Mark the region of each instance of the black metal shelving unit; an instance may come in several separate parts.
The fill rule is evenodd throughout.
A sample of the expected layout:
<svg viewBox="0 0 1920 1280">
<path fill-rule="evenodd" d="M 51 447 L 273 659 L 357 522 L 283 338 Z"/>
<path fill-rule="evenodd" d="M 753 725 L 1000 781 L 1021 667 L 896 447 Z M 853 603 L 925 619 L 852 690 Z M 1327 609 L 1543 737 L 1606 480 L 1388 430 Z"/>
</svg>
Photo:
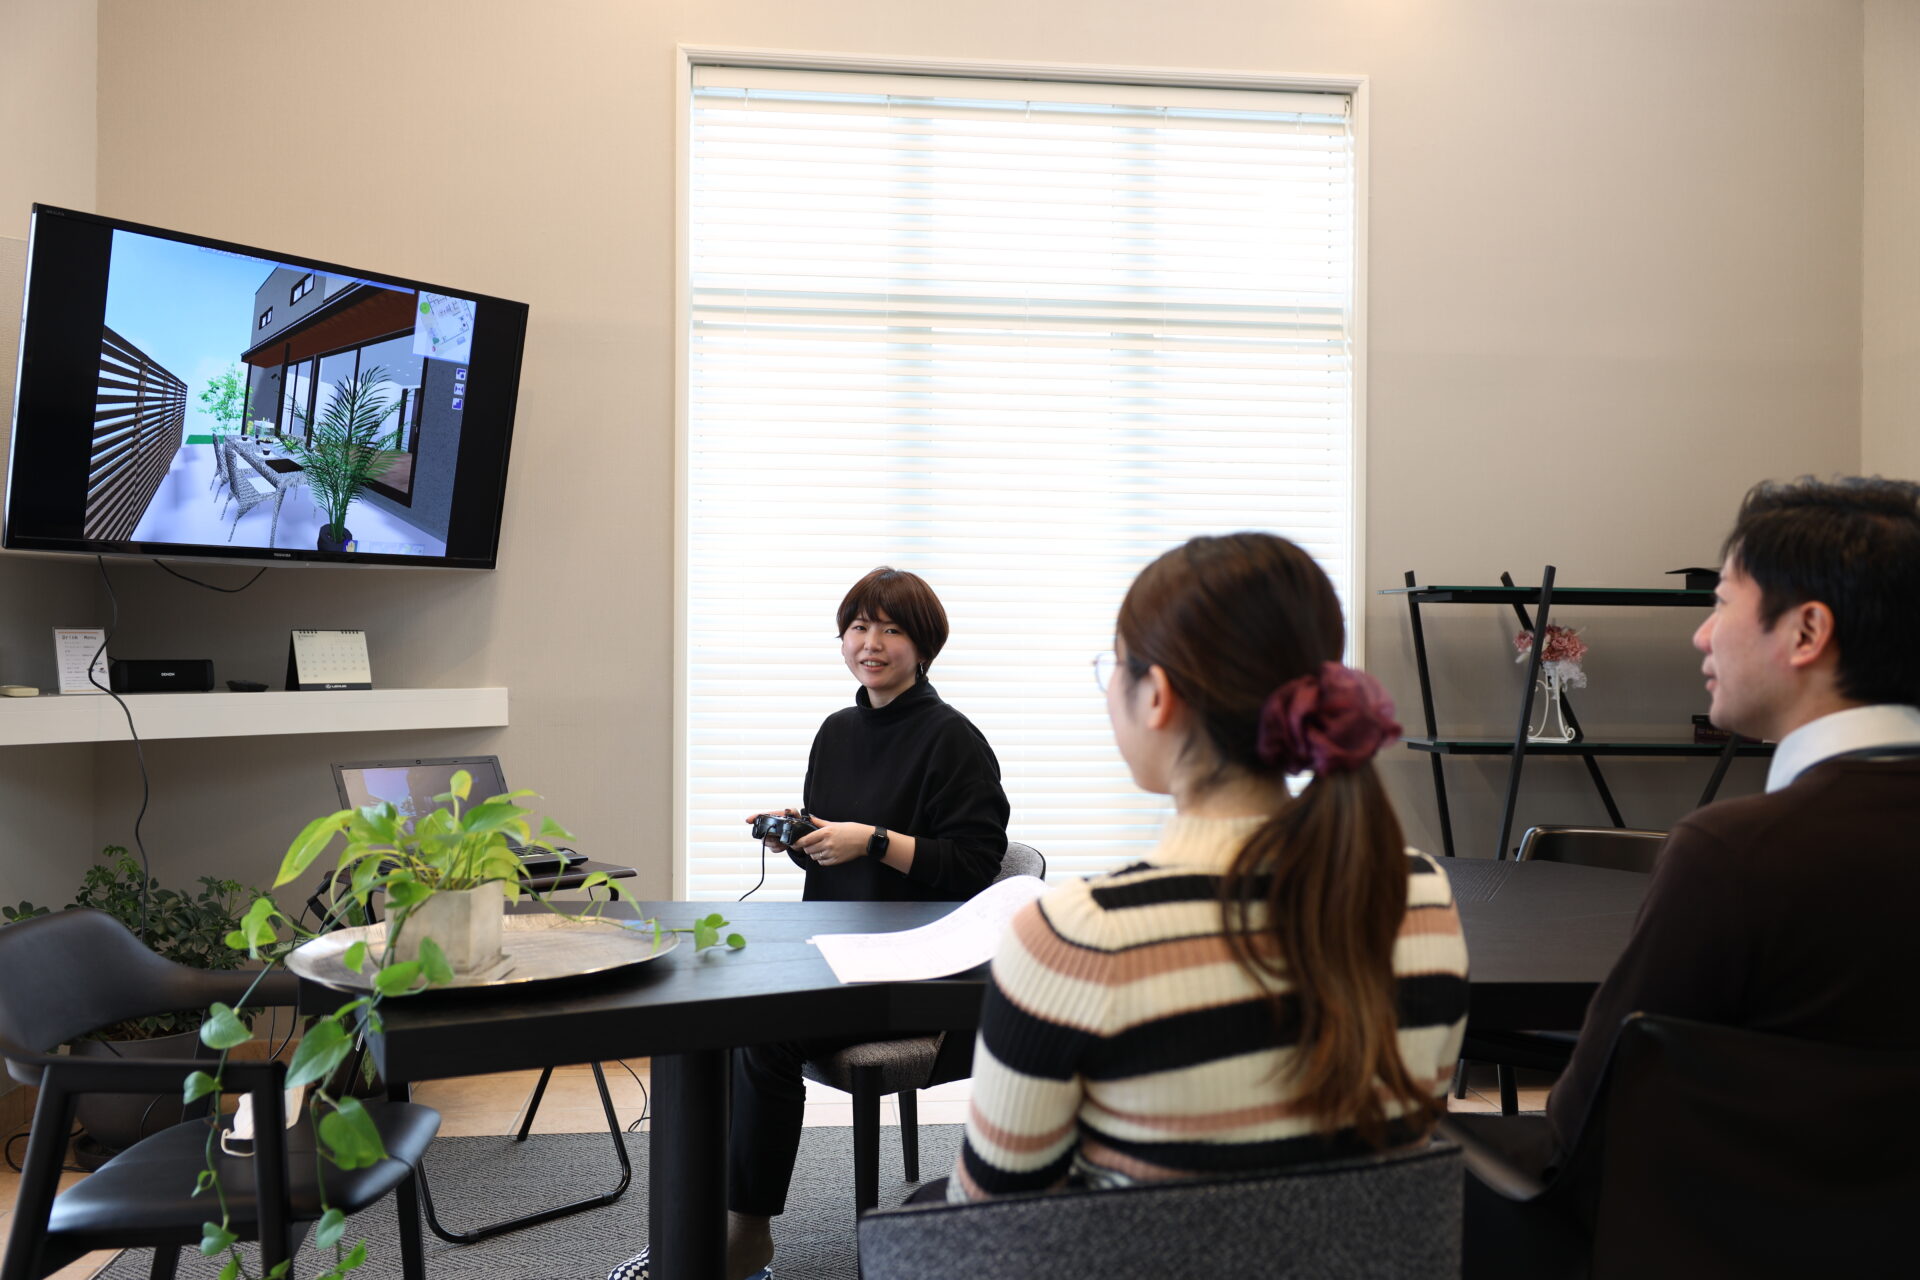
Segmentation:
<svg viewBox="0 0 1920 1280">
<path fill-rule="evenodd" d="M 1524 762 L 1528 755 L 1580 757 L 1614 826 L 1626 825 L 1598 763 L 1599 757 L 1704 757 L 1718 760 L 1699 802 L 1704 805 L 1713 799 L 1734 757 L 1770 757 L 1773 745 L 1734 738 L 1723 744 L 1676 739 L 1587 738 L 1566 695 L 1562 702 L 1577 739 L 1562 743 L 1532 743 L 1527 736 L 1548 619 L 1552 606 L 1712 607 L 1714 592 L 1701 589 L 1555 588 L 1556 567 L 1547 565 L 1539 586 L 1519 586 L 1504 572 L 1499 586 L 1417 586 L 1414 571 L 1406 571 L 1404 588 L 1384 589 L 1381 594 L 1404 595 L 1408 603 L 1426 733 L 1404 739 L 1410 749 L 1429 754 L 1445 855 L 1455 856 L 1442 756 L 1505 755 L 1511 760 L 1495 858 L 1506 858 Z M 1445 738 L 1439 735 L 1421 617 L 1423 604 L 1506 604 L 1514 610 L 1522 627 L 1534 633 L 1515 733 L 1511 739 Z"/>
</svg>

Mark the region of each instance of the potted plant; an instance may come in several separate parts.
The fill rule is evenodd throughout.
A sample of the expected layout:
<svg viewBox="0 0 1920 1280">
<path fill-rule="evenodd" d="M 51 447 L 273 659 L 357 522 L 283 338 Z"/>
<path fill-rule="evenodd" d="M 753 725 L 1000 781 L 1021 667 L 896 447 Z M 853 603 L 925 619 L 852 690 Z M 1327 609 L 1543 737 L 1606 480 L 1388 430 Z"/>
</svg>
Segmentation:
<svg viewBox="0 0 1920 1280">
<path fill-rule="evenodd" d="M 369 973 L 368 992 L 307 1025 L 288 1069 L 287 1089 L 313 1088 L 306 1103 L 322 1156 L 345 1170 L 366 1167 L 386 1157 L 377 1129 L 360 1100 L 331 1092 L 342 1065 L 368 1034 L 379 1032 L 381 1002 L 454 982 L 459 973 L 448 947 L 462 949 L 461 931 L 482 941 L 467 957 L 471 973 L 485 973 L 487 916 L 496 945 L 505 900 L 525 893 L 528 873 L 513 845 L 553 851 L 554 841 L 572 838 L 557 822 L 544 817 L 536 836 L 520 800 L 536 794 L 522 789 L 469 804 L 471 777 L 459 770 L 436 810 L 407 824 L 390 803 L 339 811 L 308 823 L 291 843 L 272 887 L 277 890 L 303 877 L 338 838 L 344 839 L 330 878 L 324 920 L 367 921 L 376 895 L 384 895 L 389 918 L 381 954 L 357 939 L 342 958 L 354 973 Z M 226 943 L 237 951 L 275 963 L 314 934 L 284 913 L 268 893 L 254 901 Z M 242 1006 L 214 1005 L 200 1031 L 201 1042 L 221 1055 L 215 1070 L 190 1076 L 183 1094 L 188 1101 L 221 1093 L 225 1055 L 251 1037 L 242 1017 Z M 210 1157 L 196 1194 L 211 1191 L 221 1220 L 204 1223 L 201 1252 L 208 1257 L 230 1254 L 221 1276 L 233 1280 L 247 1273 L 226 1213 L 217 1163 Z M 366 1243 L 344 1247 L 345 1215 L 329 1207 L 313 1230 L 316 1247 L 334 1249 L 334 1263 L 318 1280 L 337 1280 L 366 1261 Z M 683 928 L 664 930 L 657 920 L 647 921 L 656 949 L 663 932 L 691 932 L 697 952 L 723 943 L 734 950 L 746 943 L 716 911 Z M 612 898 L 631 898 L 617 883 L 598 871 L 585 877 L 579 889 L 605 887 Z M 582 915 L 598 915 L 606 903 L 590 902 Z"/>
<path fill-rule="evenodd" d="M 325 517 L 318 536 L 318 550 L 336 551 L 345 549 L 353 537 L 346 523 L 348 509 L 368 482 L 388 470 L 397 454 L 381 446 L 382 423 L 397 410 L 399 401 L 378 390 L 387 382 L 385 368 L 372 365 L 334 388 L 333 393 L 306 438 L 290 437 L 286 442 L 289 453 L 302 468 L 306 481 Z"/>
<path fill-rule="evenodd" d="M 209 970 L 237 969 L 246 957 L 227 945 L 227 937 L 240 926 L 242 897 L 251 891 L 236 880 L 202 876 L 198 894 L 163 888 L 124 847 L 109 844 L 85 873 L 70 909 L 94 908 L 111 914 L 163 958 Z M 178 1099 L 90 1093 L 78 1099 L 77 1118 L 88 1139 L 75 1149 L 80 1160 L 89 1165 L 182 1118 Z M 204 1011 L 189 1010 L 131 1020 L 98 1030 L 71 1046 L 77 1055 L 167 1059 L 196 1056 Z M 49 909 L 26 901 L 0 909 L 8 922 L 50 913 Z"/>
</svg>

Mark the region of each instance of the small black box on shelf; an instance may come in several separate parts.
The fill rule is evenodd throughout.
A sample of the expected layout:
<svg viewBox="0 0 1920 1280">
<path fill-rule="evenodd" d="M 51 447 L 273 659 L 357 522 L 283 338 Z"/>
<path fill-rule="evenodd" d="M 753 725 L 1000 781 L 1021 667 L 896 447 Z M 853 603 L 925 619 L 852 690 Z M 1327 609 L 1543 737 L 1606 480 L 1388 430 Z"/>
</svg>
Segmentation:
<svg viewBox="0 0 1920 1280">
<path fill-rule="evenodd" d="M 214 688 L 214 665 L 210 659 L 156 660 L 110 660 L 109 683 L 114 692 L 148 693 L 155 692 L 206 692 Z"/>
<path fill-rule="evenodd" d="M 1684 575 L 1683 584 L 1685 590 L 1712 590 L 1717 587 L 1719 580 L 1719 569 L 1710 567 L 1689 567 L 1667 571 L 1669 575 Z"/>
</svg>

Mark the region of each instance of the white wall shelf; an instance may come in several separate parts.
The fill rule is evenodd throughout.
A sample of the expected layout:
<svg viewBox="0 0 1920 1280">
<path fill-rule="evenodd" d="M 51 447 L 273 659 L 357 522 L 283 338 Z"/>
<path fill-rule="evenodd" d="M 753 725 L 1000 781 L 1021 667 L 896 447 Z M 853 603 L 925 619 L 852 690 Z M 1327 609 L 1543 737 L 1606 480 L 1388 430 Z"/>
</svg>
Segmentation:
<svg viewBox="0 0 1920 1280">
<path fill-rule="evenodd" d="M 492 688 L 396 689 L 242 693 L 238 692 L 123 694 L 141 740 L 488 727 L 508 726 L 508 689 Z M 112 697 L 104 695 L 44 695 L 28 698 L 0 698 L 0 746 L 129 740 L 126 718 Z"/>
</svg>

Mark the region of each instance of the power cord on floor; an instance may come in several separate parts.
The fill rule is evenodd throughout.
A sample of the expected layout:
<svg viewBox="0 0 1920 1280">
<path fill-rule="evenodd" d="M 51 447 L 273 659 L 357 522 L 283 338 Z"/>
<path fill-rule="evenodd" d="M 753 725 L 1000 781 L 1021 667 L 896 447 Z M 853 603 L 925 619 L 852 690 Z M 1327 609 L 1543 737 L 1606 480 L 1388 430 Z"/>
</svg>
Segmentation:
<svg viewBox="0 0 1920 1280">
<path fill-rule="evenodd" d="M 638 1133 L 649 1117 L 650 1109 L 650 1095 L 645 1083 L 629 1064 L 622 1060 L 614 1060 L 618 1066 L 627 1071 L 641 1089 L 643 1097 L 643 1107 L 641 1115 L 627 1126 L 626 1133 Z"/>
<path fill-rule="evenodd" d="M 4 1156 L 6 1162 L 13 1172 L 18 1173 L 23 1172 L 23 1167 L 14 1154 L 14 1146 L 20 1139 L 30 1137 L 31 1129 L 21 1129 L 9 1136 L 5 1143 Z M 83 1166 L 63 1163 L 61 1167 L 63 1172 L 87 1173 L 92 1171 Z M 82 1130 L 77 1124 L 67 1136 L 67 1141 L 69 1145 L 82 1134 Z"/>
</svg>

